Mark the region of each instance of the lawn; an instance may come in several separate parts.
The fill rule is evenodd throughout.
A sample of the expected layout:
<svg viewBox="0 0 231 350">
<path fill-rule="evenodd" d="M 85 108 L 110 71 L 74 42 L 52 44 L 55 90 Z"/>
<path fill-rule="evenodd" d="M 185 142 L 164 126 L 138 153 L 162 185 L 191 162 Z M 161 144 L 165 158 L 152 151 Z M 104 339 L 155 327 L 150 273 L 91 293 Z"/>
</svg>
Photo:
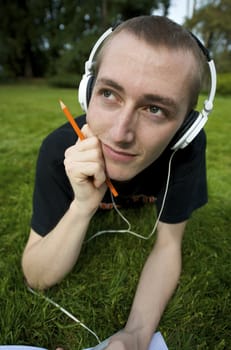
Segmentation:
<svg viewBox="0 0 231 350">
<path fill-rule="evenodd" d="M 31 199 L 33 190 L 34 172 L 38 149 L 43 138 L 52 130 L 66 121 L 58 102 L 60 98 L 66 103 L 73 114 L 81 113 L 77 102 L 77 91 L 65 89 L 54 89 L 42 84 L 0 86 L 1 120 L 0 137 L 1 141 L 0 176 L 1 185 L 0 190 L 0 257 L 0 308 L 1 312 L 0 327 L 0 344 L 20 344 L 33 345 L 53 349 L 59 344 L 67 349 L 82 349 L 97 344 L 95 337 L 43 298 L 44 294 L 61 305 L 89 327 L 102 339 L 107 337 L 124 326 L 132 300 L 140 270 L 156 238 L 154 236 L 147 242 L 126 234 L 112 234 L 97 238 L 84 246 L 78 263 L 70 275 L 62 282 L 39 296 L 34 295 L 27 290 L 24 283 L 20 265 L 21 255 L 28 236 L 31 212 Z M 159 325 L 159 329 L 164 336 L 170 350 L 191 349 L 216 350 L 231 349 L 231 311 L 230 284 L 231 266 L 230 262 L 231 192 L 230 180 L 231 176 L 231 120 L 229 116 L 231 108 L 231 98 L 217 97 L 214 110 L 206 126 L 208 143 L 207 158 L 207 171 L 209 194 L 209 202 L 206 206 L 194 213 L 187 228 L 183 243 L 183 271 L 178 287 Z M 138 213 L 134 208 L 124 212 L 136 231 L 147 235 L 151 229 L 156 216 L 152 206 L 148 205 Z M 121 221 L 113 210 L 103 216 L 98 214 L 89 229 L 89 235 L 101 229 L 122 226 Z"/>
</svg>

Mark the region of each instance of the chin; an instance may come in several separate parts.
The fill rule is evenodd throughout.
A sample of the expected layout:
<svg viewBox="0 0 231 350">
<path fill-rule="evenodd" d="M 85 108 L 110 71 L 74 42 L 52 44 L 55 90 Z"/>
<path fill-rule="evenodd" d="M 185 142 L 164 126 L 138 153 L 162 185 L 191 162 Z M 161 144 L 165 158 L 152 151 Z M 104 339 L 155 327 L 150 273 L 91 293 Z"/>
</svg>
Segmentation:
<svg viewBox="0 0 231 350">
<path fill-rule="evenodd" d="M 130 180 L 138 174 L 136 172 L 126 171 L 125 172 L 120 169 L 121 170 L 112 171 L 114 170 L 109 170 L 107 171 L 107 175 L 108 175 L 110 179 L 120 182 L 125 182 Z"/>
</svg>

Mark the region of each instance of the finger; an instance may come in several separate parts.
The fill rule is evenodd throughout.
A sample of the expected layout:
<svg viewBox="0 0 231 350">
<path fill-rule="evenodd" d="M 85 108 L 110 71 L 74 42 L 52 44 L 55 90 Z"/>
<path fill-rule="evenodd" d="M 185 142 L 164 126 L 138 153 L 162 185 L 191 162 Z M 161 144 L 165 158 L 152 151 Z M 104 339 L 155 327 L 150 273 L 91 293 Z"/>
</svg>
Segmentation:
<svg viewBox="0 0 231 350">
<path fill-rule="evenodd" d="M 94 136 L 88 125 L 89 124 L 85 124 L 81 129 L 80 132 L 82 135 L 82 137 L 78 137 L 77 142 L 76 140 L 76 144 L 78 144 L 82 141 L 87 139 L 93 136 Z"/>
<path fill-rule="evenodd" d="M 94 136 L 94 135 L 90 128 L 88 124 L 85 124 L 82 128 L 81 130 L 85 137 L 88 138 Z"/>
<path fill-rule="evenodd" d="M 66 172 L 69 178 L 76 183 L 82 183 L 88 181 L 93 182 L 95 187 L 98 188 L 105 182 L 106 178 L 104 167 L 102 163 L 91 161 L 87 161 L 81 162 L 73 161 L 69 159 L 65 159 L 64 163 Z"/>
<path fill-rule="evenodd" d="M 78 140 L 76 144 L 73 145 L 66 149 L 65 153 L 65 157 L 72 156 L 78 153 L 79 152 L 85 151 L 90 149 L 94 149 L 98 150 L 99 153 L 102 153 L 99 140 L 95 137 L 91 137 L 80 141 L 82 140 Z"/>
<path fill-rule="evenodd" d="M 66 151 L 65 154 L 64 161 L 81 162 L 95 162 L 102 163 L 103 168 L 104 166 L 104 159 L 101 151 L 99 148 L 91 147 L 92 148 L 85 147 L 78 149 L 80 148 L 76 145 Z"/>
</svg>

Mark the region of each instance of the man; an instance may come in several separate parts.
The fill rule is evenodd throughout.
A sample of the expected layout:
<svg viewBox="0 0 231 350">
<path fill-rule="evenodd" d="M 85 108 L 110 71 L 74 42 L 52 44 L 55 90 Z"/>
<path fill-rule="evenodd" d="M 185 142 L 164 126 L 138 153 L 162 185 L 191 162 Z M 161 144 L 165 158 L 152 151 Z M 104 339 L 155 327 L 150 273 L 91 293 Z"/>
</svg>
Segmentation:
<svg viewBox="0 0 231 350">
<path fill-rule="evenodd" d="M 157 208 L 159 212 L 162 203 L 169 160 L 173 151 L 169 145 L 196 104 L 200 88 L 203 66 L 205 59 L 195 39 L 180 26 L 163 17 L 147 16 L 128 20 L 117 27 L 104 42 L 97 56 L 94 84 L 86 116 L 77 119 L 86 138 L 81 141 L 77 139 L 69 123 L 63 126 L 46 138 L 41 149 L 38 163 L 34 196 L 34 207 L 31 232 L 22 259 L 23 270 L 28 283 L 31 287 L 45 289 L 62 280 L 70 271 L 76 263 L 90 222 L 101 203 L 108 202 L 108 189 L 105 182 L 107 177 L 111 178 L 119 194 L 118 203 L 131 199 L 134 194 L 142 198 L 157 198 Z M 205 136 L 202 130 L 187 147 L 176 152 L 173 159 L 172 172 L 166 202 L 158 224 L 156 242 L 143 268 L 128 319 L 123 331 L 113 337 L 107 349 L 146 350 L 156 329 L 162 314 L 177 284 L 181 269 L 181 243 L 187 220 L 193 211 L 207 202 L 205 166 Z"/>
</svg>

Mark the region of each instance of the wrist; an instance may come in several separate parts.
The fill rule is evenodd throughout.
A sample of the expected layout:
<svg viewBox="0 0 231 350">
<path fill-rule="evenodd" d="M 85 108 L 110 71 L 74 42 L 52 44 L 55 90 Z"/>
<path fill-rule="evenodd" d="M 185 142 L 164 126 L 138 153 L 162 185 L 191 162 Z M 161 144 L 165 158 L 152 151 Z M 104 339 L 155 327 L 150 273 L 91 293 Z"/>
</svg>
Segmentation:
<svg viewBox="0 0 231 350">
<path fill-rule="evenodd" d="M 124 329 L 124 332 L 131 335 L 137 345 L 137 349 L 143 349 L 141 350 L 147 349 L 150 343 L 154 332 L 149 329 L 145 327 L 131 327 L 129 324 L 128 326 L 126 325 Z"/>
<path fill-rule="evenodd" d="M 82 218 L 90 221 L 91 219 L 94 215 L 97 209 L 98 208 L 92 208 L 90 207 L 85 203 L 80 202 L 76 199 L 74 199 L 71 203 L 69 209 L 73 214 L 78 215 L 78 219 L 81 215 Z"/>
</svg>

